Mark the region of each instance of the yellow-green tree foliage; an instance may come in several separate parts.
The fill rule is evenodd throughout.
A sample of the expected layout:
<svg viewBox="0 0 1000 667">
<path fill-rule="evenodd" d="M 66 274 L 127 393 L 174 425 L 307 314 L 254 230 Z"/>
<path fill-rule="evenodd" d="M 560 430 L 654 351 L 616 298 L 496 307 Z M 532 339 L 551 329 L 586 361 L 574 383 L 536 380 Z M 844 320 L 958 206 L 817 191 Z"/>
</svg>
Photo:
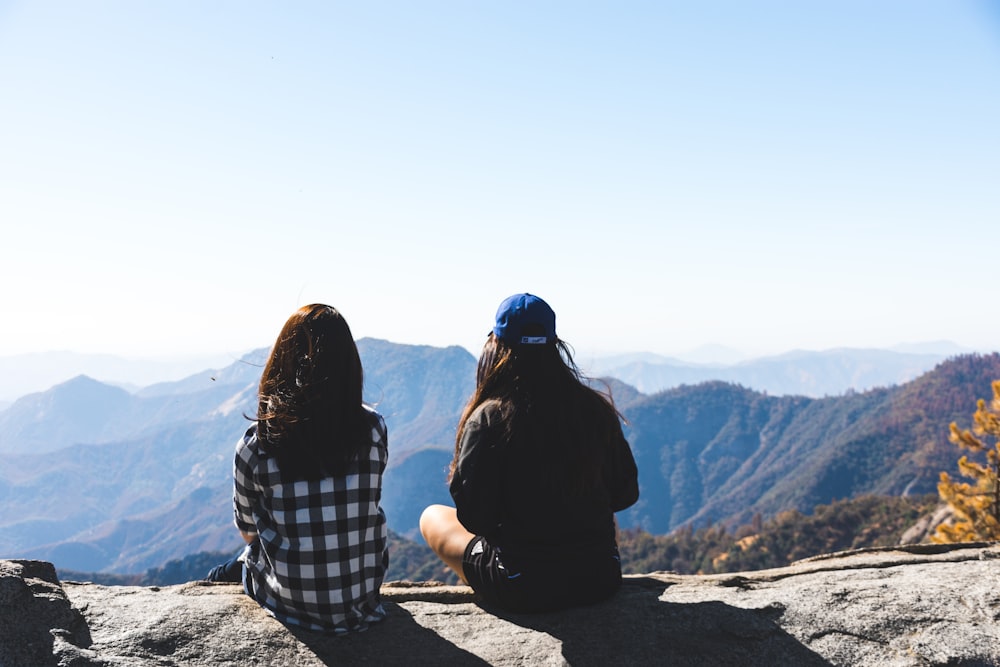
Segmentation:
<svg viewBox="0 0 1000 667">
<path fill-rule="evenodd" d="M 1000 540 L 1000 381 L 995 381 L 992 385 L 994 397 L 988 406 L 983 398 L 978 401 L 971 431 L 959 429 L 955 423 L 951 423 L 949 440 L 963 449 L 978 453 L 985 452 L 985 463 L 971 461 L 966 454 L 957 461 L 960 474 L 972 482 L 960 482 L 952 480 L 947 473 L 942 471 L 938 488 L 940 496 L 954 511 L 954 521 L 938 527 L 932 541 L 940 543 L 987 540 Z"/>
</svg>

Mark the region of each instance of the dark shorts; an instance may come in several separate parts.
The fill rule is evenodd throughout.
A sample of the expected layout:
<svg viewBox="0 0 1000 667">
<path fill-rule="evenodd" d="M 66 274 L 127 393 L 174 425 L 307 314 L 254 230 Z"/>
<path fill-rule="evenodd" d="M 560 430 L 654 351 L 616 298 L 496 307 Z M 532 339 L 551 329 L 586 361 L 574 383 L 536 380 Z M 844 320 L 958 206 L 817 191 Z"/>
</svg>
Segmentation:
<svg viewBox="0 0 1000 667">
<path fill-rule="evenodd" d="M 532 612 L 549 611 L 600 602 L 613 596 L 622 583 L 617 548 L 583 551 L 568 546 L 545 560 L 516 562 L 512 559 L 507 559 L 482 536 L 477 536 L 467 545 L 463 558 L 463 572 L 468 583 L 485 602 L 511 611 Z"/>
</svg>

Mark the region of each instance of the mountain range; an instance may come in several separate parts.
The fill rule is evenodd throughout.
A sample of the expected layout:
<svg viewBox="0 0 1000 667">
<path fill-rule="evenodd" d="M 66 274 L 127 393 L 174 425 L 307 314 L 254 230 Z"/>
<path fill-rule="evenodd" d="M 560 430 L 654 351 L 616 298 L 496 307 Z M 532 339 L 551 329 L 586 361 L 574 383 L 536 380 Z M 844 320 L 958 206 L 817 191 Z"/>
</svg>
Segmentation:
<svg viewBox="0 0 1000 667">
<path fill-rule="evenodd" d="M 83 376 L 19 399 L 0 414 L 0 556 L 49 560 L 63 569 L 137 573 L 198 551 L 232 551 L 240 544 L 231 521 L 231 469 L 233 448 L 255 410 L 254 393 L 266 352 L 262 348 L 223 368 L 130 392 Z M 811 510 L 814 505 L 866 493 L 896 495 L 932 492 L 940 470 L 954 470 L 957 451 L 947 441 L 948 422 L 967 423 L 979 397 L 989 396 L 989 381 L 1000 377 L 1000 355 L 958 356 L 908 382 L 821 398 L 782 396 L 721 381 L 685 385 L 647 395 L 617 377 L 606 382 L 627 422 L 626 431 L 640 468 L 641 501 L 618 516 L 621 524 L 663 534 L 680 526 L 746 522 L 756 514 L 768 517 L 787 509 Z M 413 537 L 420 510 L 431 502 L 450 502 L 444 480 L 453 447 L 455 422 L 473 387 L 475 360 L 465 349 L 404 345 L 363 338 L 358 343 L 366 373 L 365 396 L 384 414 L 390 431 L 390 465 L 385 477 L 383 501 L 392 531 Z"/>
<path fill-rule="evenodd" d="M 757 513 L 768 518 L 784 510 L 811 511 L 816 505 L 864 494 L 897 496 L 934 493 L 940 471 L 955 472 L 959 450 L 948 442 L 948 426 L 952 421 L 969 428 L 977 398 L 992 396 L 990 383 L 1000 377 L 1000 354 L 953 357 L 913 381 L 896 386 L 818 399 L 799 396 L 772 396 L 735 385 L 715 382 L 677 388 L 651 396 L 639 396 L 621 407 L 630 423 L 626 431 L 639 468 L 641 495 L 639 502 L 620 516 L 622 525 L 638 525 L 653 533 L 663 533 L 684 525 L 702 525 L 719 522 L 732 526 L 749 522 Z"/>
<path fill-rule="evenodd" d="M 154 385 L 133 393 L 80 376 L 41 392 L 22 397 L 0 414 L 0 452 L 4 459 L 0 481 L 0 553 L 48 558 L 71 570 L 137 572 L 198 551 L 223 551 L 237 547 L 231 513 L 231 470 L 234 445 L 250 423 L 245 416 L 256 413 L 255 391 L 267 350 L 261 349 L 222 369 L 203 372 L 178 381 Z M 461 407 L 473 388 L 475 359 L 461 347 L 438 348 L 398 345 L 374 339 L 357 342 L 365 369 L 365 397 L 383 413 L 390 432 L 390 465 L 386 475 L 383 503 L 390 516 L 404 517 L 420 511 L 411 499 L 423 496 L 427 503 L 448 501 L 444 476 Z M 419 490 L 409 490 L 411 478 L 423 480 Z M 428 451 L 435 467 L 428 470 Z M 420 475 L 409 474 L 408 469 L 420 469 Z"/>
</svg>

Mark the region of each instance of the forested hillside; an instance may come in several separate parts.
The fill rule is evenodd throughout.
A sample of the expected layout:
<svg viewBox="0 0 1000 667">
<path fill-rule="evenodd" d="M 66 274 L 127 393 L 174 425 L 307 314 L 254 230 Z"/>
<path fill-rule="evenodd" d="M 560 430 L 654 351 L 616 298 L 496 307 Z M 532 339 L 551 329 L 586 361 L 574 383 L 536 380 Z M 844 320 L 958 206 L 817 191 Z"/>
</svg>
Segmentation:
<svg viewBox="0 0 1000 667">
<path fill-rule="evenodd" d="M 733 572 L 780 567 L 804 558 L 846 550 L 898 544 L 902 534 L 917 522 L 920 517 L 933 511 L 939 503 L 936 495 L 903 498 L 870 495 L 818 506 L 808 515 L 791 509 L 763 522 L 759 514 L 751 523 L 732 530 L 720 525 L 693 529 L 687 526 L 665 536 L 655 536 L 639 529 L 621 531 L 619 543 L 624 571 L 634 573 L 657 571 L 673 571 L 684 574 Z"/>
<path fill-rule="evenodd" d="M 203 579 L 213 567 L 228 560 L 238 553 L 238 547 L 231 551 L 204 551 L 168 561 L 162 566 L 150 568 L 141 573 L 125 574 L 90 572 L 58 568 L 59 577 L 64 580 L 85 581 L 106 585 L 126 585 L 137 586 L 170 585 Z M 390 566 L 386 573 L 386 581 L 398 580 L 456 582 L 458 578 L 447 569 L 422 540 L 411 540 L 389 531 Z"/>
<path fill-rule="evenodd" d="M 954 469 L 957 452 L 947 439 L 949 422 L 966 423 L 977 398 L 991 396 L 990 382 L 1000 377 L 1000 354 L 960 356 L 938 365 L 934 370 L 905 385 L 828 398 L 776 397 L 734 385 L 712 383 L 680 388 L 636 399 L 622 407 L 630 423 L 627 433 L 639 465 L 641 497 L 637 506 L 623 513 L 623 526 L 638 526 L 654 534 L 664 534 L 684 525 L 702 526 L 720 522 L 731 527 L 748 523 L 756 513 L 768 518 L 786 510 L 810 511 L 815 505 L 866 494 L 894 496 L 934 493 L 940 471 Z"/>
</svg>

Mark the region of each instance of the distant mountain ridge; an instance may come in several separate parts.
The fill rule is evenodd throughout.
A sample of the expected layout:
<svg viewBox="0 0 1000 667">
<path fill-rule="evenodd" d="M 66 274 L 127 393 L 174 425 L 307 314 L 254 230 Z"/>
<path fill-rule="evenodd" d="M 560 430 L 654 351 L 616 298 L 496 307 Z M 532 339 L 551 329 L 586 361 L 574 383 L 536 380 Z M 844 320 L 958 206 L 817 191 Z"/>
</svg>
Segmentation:
<svg viewBox="0 0 1000 667">
<path fill-rule="evenodd" d="M 104 384 L 85 376 L 79 376 L 54 387 L 48 391 L 23 397 L 0 414 L 0 452 L 19 454 L 39 454 L 78 444 L 105 444 L 136 437 L 153 429 L 165 427 L 179 419 L 192 422 L 211 418 L 220 411 L 227 411 L 226 405 L 237 395 L 245 399 L 229 409 L 250 408 L 254 382 L 213 382 L 207 378 L 191 383 L 187 391 L 171 394 L 143 393 L 133 394 L 119 388 Z"/>
<path fill-rule="evenodd" d="M 794 351 L 781 355 L 750 358 L 732 349 L 710 345 L 678 357 L 668 357 L 646 352 L 586 357 L 577 359 L 588 375 L 617 377 L 647 394 L 681 385 L 713 380 L 727 381 L 774 394 L 792 394 L 813 396 L 838 395 L 850 389 L 861 390 L 908 381 L 946 358 L 974 352 L 946 341 L 897 345 L 887 351 L 850 348 L 815 351 Z M 220 371 L 204 368 L 229 369 L 250 359 L 262 365 L 266 358 L 266 347 L 243 355 L 167 360 L 137 360 L 102 354 L 81 354 L 69 352 L 35 353 L 0 357 L 0 412 L 24 395 L 46 390 L 79 375 L 85 375 L 105 383 L 146 394 L 162 390 L 172 391 Z"/>
<path fill-rule="evenodd" d="M 42 391 L 80 375 L 86 375 L 107 384 L 117 385 L 130 390 L 168 379 L 181 379 L 206 369 L 232 364 L 240 355 L 193 356 L 174 359 L 134 359 L 108 354 L 88 354 L 65 351 L 47 352 L 0 356 L 0 409 L 18 398 L 31 393 Z"/>
<path fill-rule="evenodd" d="M 913 379 L 947 358 L 944 354 L 841 348 L 822 351 L 793 351 L 777 356 L 760 358 L 731 364 L 699 364 L 652 355 L 635 355 L 594 360 L 590 369 L 592 374 L 614 377 L 635 387 L 643 393 L 651 394 L 683 385 L 691 385 L 711 381 L 728 382 L 771 394 L 807 396 L 815 398 L 896 385 Z"/>
</svg>

